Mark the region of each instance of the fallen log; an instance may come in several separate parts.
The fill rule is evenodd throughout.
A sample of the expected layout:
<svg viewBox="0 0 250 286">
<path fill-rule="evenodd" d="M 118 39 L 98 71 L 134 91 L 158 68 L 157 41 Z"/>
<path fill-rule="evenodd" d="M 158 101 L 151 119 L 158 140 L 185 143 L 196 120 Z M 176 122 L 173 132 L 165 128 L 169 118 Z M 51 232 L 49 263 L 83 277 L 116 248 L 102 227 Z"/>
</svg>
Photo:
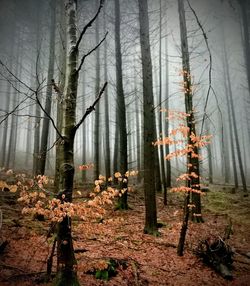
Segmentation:
<svg viewBox="0 0 250 286">
<path fill-rule="evenodd" d="M 200 241 L 197 248 L 195 250 L 196 255 L 202 259 L 204 263 L 210 266 L 224 278 L 228 280 L 232 280 L 233 278 L 232 271 L 233 256 L 233 252 L 231 248 L 221 237 L 217 236 L 210 236 L 204 240 Z"/>
</svg>

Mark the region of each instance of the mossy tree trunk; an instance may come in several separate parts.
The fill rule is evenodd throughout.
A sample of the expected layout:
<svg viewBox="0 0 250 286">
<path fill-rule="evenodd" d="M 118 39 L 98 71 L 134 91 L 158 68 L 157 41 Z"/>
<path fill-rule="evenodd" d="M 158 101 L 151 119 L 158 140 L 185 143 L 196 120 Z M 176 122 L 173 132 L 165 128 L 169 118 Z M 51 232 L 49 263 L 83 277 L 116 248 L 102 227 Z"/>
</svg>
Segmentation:
<svg viewBox="0 0 250 286">
<path fill-rule="evenodd" d="M 77 38 L 76 13 L 76 0 L 65 0 L 66 14 L 66 25 L 67 29 L 66 38 L 67 56 L 66 63 L 65 84 L 64 91 L 62 95 L 61 126 L 61 130 L 56 129 L 61 141 L 61 147 L 57 150 L 60 152 L 59 156 L 60 160 L 59 179 L 59 190 L 57 196 L 62 202 L 72 202 L 73 184 L 75 168 L 74 167 L 74 145 L 75 133 L 84 121 L 87 116 L 93 111 L 108 83 L 105 83 L 94 103 L 86 111 L 78 123 L 76 125 L 76 108 L 77 92 L 79 72 L 84 62 L 85 56 L 83 56 L 78 67 L 78 60 L 79 46 L 86 31 L 97 18 L 104 3 L 104 1 L 100 0 L 99 8 L 96 14 L 83 29 L 78 39 Z M 58 223 L 57 230 L 57 274 L 53 285 L 61 286 L 72 285 L 80 285 L 77 278 L 76 267 L 76 261 L 73 247 L 71 227 L 71 217 L 65 216 L 62 221 Z M 92 49 L 92 52 L 96 50 L 105 38 Z"/>
<path fill-rule="evenodd" d="M 77 66 L 78 60 L 78 48 L 76 47 L 77 39 L 76 14 L 76 0 L 66 0 L 66 14 L 67 36 L 67 57 L 66 64 L 65 87 L 62 102 L 62 126 L 61 133 L 63 142 L 60 150 L 62 153 L 62 160 L 59 172 L 59 191 L 57 196 L 61 199 L 62 202 L 71 202 L 72 198 L 74 173 L 74 139 L 75 135 L 76 105 L 78 78 Z M 58 224 L 57 237 L 57 258 L 58 262 L 57 276 L 55 281 L 55 285 L 79 285 L 76 273 L 76 260 L 74 254 L 71 227 L 71 219 L 66 216 L 61 223 Z"/>
</svg>

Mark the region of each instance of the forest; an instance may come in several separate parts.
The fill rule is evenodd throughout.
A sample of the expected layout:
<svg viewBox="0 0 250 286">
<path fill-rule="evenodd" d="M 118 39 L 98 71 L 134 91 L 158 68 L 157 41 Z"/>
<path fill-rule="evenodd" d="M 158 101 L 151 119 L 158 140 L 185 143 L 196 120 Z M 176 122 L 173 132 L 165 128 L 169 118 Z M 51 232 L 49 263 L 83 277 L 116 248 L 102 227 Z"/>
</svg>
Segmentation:
<svg viewBox="0 0 250 286">
<path fill-rule="evenodd" d="M 250 140 L 250 0 L 20 0 L 0 0 L 0 194 L 0 285 L 40 286 L 117 285 L 141 286 L 188 285 L 249 285 L 250 273 L 250 238 L 248 233 L 250 225 L 250 162 L 250 150 Z"/>
</svg>

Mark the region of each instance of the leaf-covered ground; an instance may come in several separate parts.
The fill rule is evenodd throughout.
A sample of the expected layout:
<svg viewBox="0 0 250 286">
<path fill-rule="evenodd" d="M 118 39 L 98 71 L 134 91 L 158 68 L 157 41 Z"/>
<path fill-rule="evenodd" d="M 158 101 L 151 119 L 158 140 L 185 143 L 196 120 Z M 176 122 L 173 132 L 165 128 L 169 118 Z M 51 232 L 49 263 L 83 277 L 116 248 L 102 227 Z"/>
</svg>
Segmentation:
<svg viewBox="0 0 250 286">
<path fill-rule="evenodd" d="M 74 220 L 73 228 L 74 245 L 78 262 L 78 273 L 81 285 L 163 285 L 249 285 L 250 277 L 250 259 L 244 255 L 250 253 L 250 238 L 249 234 L 250 222 L 250 197 L 243 197 L 241 193 L 231 194 L 228 189 L 214 186 L 203 198 L 205 207 L 203 212 L 205 223 L 201 224 L 190 223 L 186 241 L 185 255 L 181 257 L 176 256 L 176 247 L 178 240 L 182 216 L 182 199 L 180 194 L 169 194 L 169 204 L 166 208 L 159 193 L 158 198 L 158 221 L 164 225 L 160 230 L 161 235 L 157 237 L 143 234 L 144 214 L 143 192 L 135 187 L 135 192 L 129 195 L 129 202 L 131 209 L 127 211 L 115 211 L 111 206 L 108 210 L 104 220 L 88 223 Z M 1 195 L 1 209 L 3 213 L 3 222 L 0 234 L 1 241 L 7 239 L 8 245 L 0 255 L 0 286 L 19 285 L 51 285 L 40 281 L 46 271 L 46 262 L 51 250 L 53 240 L 53 236 L 48 239 L 46 237 L 49 227 L 48 222 L 40 222 L 29 217 L 20 215 L 21 206 Z M 236 253 L 234 257 L 233 281 L 226 281 L 211 269 L 203 264 L 192 252 L 199 240 L 211 235 L 223 235 L 224 230 L 228 223 L 230 216 L 233 222 L 233 233 L 228 242 L 234 249 Z M 90 272 L 104 262 L 111 259 L 116 260 L 116 275 L 107 281 L 96 279 Z"/>
</svg>

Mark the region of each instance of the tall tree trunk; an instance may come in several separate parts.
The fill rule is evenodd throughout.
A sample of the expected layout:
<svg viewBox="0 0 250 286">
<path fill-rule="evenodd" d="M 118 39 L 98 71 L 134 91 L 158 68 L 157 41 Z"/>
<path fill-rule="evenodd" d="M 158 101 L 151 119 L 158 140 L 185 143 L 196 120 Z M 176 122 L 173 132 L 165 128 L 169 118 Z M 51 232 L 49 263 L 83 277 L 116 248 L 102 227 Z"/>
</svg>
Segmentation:
<svg viewBox="0 0 250 286">
<path fill-rule="evenodd" d="M 213 184 L 213 170 L 212 153 L 211 146 L 209 143 L 207 146 L 208 165 L 209 173 L 209 183 L 212 184 Z M 205 125 L 205 126 L 207 134 L 210 134 L 210 129 L 206 120 Z"/>
<path fill-rule="evenodd" d="M 33 174 L 34 176 L 38 175 L 39 158 L 40 142 L 40 126 L 41 118 L 40 120 L 41 114 L 41 110 L 38 104 L 36 104 L 35 109 L 35 115 L 34 138 L 33 159 Z M 42 42 L 41 44 L 42 38 L 40 29 L 41 27 L 41 16 L 39 6 L 37 6 L 36 11 L 37 18 L 36 31 L 36 65 L 35 69 L 36 73 L 35 79 L 36 78 L 36 86 L 37 92 L 40 88 L 41 68 L 41 48 Z M 40 100 L 40 94 L 38 93 L 37 95 Z"/>
<path fill-rule="evenodd" d="M 98 178 L 100 174 L 100 143 L 101 145 L 100 136 L 100 111 L 99 104 L 96 108 L 95 115 L 95 119 L 94 146 L 94 179 L 98 179 Z M 97 95 L 99 91 L 100 87 L 100 53 L 99 48 L 96 52 L 96 68 L 95 89 L 95 94 Z M 99 42 L 99 20 L 97 17 L 95 25 L 95 34 L 96 46 Z M 98 0 L 96 0 L 96 8 L 98 8 Z"/>
<path fill-rule="evenodd" d="M 59 30 L 60 37 L 59 54 L 59 88 L 60 92 L 57 95 L 57 121 L 56 125 L 59 131 L 61 132 L 62 126 L 62 108 L 63 92 L 65 85 L 66 62 L 66 27 L 66 18 L 64 5 L 64 1 L 59 0 L 59 7 L 58 11 L 59 15 L 58 16 L 60 24 L 61 30 Z M 62 144 L 56 144 L 56 148 L 55 171 L 55 177 L 54 182 L 55 190 L 56 192 L 59 188 L 59 180 L 60 166 L 63 158 L 62 157 Z M 59 139 L 58 134 L 57 135 L 57 139 Z"/>
<path fill-rule="evenodd" d="M 163 136 L 163 118 L 162 113 L 163 115 L 162 108 L 162 38 L 162 2 L 163 1 L 159 0 L 159 14 L 160 12 L 159 19 L 159 109 L 160 107 L 159 116 L 159 134 L 160 138 L 162 133 Z M 167 187 L 165 170 L 164 151 L 164 147 L 165 146 L 161 145 L 159 146 L 160 150 L 160 156 L 161 176 L 161 180 L 163 188 L 164 196 L 164 204 L 168 203 L 167 202 L 166 197 L 166 193 Z"/>
<path fill-rule="evenodd" d="M 109 106 L 108 87 L 107 89 L 106 87 L 104 96 L 105 100 L 105 168 L 106 178 L 112 177 L 111 176 L 111 163 L 110 144 L 110 130 L 109 125 L 110 127 L 109 116 Z M 107 82 L 108 80 L 108 75 L 107 50 L 108 50 L 107 46 L 107 42 L 105 40 L 104 45 L 104 81 Z M 106 12 L 104 9 L 104 31 L 106 31 Z"/>
<path fill-rule="evenodd" d="M 56 7 L 55 2 L 56 1 L 52 0 L 50 4 L 51 6 L 51 19 L 50 34 L 49 61 L 48 68 L 47 81 L 47 85 L 46 96 L 45 109 L 46 113 L 50 116 L 51 112 L 52 94 L 52 81 L 54 74 L 54 70 L 55 48 L 55 33 Z M 49 132 L 49 127 L 50 121 L 47 115 L 45 113 L 45 117 L 43 120 L 43 124 L 41 138 L 40 150 L 39 159 L 39 168 L 38 173 L 42 175 L 44 175 L 45 171 L 46 159 L 47 155 L 47 151 Z"/>
<path fill-rule="evenodd" d="M 181 42 L 182 58 L 183 76 L 185 92 L 185 105 L 186 113 L 190 115 L 187 118 L 187 126 L 189 129 L 188 134 L 188 138 L 189 144 L 193 146 L 193 152 L 198 155 L 199 150 L 193 143 L 191 140 L 191 133 L 196 134 L 195 125 L 194 110 L 192 97 L 193 97 L 192 91 L 192 87 L 190 67 L 189 58 L 187 30 L 186 25 L 185 13 L 183 0 L 178 0 L 178 4 L 180 27 Z M 188 168 L 188 174 L 191 174 L 192 172 L 196 173 L 198 177 L 194 179 L 191 175 L 191 180 L 187 181 L 188 186 L 198 190 L 200 189 L 200 182 L 199 175 L 200 177 L 199 162 L 199 158 L 190 156 L 193 154 L 188 153 L 187 160 L 187 165 L 192 164 L 192 167 Z M 201 204 L 200 193 L 191 193 L 192 202 L 195 206 L 193 209 L 193 220 L 199 222 L 203 221 L 201 214 Z"/>
<path fill-rule="evenodd" d="M 78 74 L 77 68 L 78 58 L 77 34 L 76 19 L 76 0 L 66 0 L 66 14 L 67 36 L 67 55 L 66 66 L 65 85 L 63 97 L 62 124 L 61 134 L 63 139 L 61 151 L 62 153 L 62 158 L 59 175 L 59 191 L 57 196 L 62 202 L 72 202 L 74 171 L 74 147 L 76 112 L 76 102 L 77 96 Z M 80 285 L 77 279 L 76 270 L 76 261 L 73 246 L 71 228 L 71 219 L 67 216 L 58 224 L 57 239 L 57 261 L 58 267 L 57 276 L 55 280 L 55 285 L 59 286 L 72 285 Z"/>
<path fill-rule="evenodd" d="M 18 111 L 17 109 L 13 115 L 12 114 L 10 130 L 9 141 L 6 160 L 6 165 L 5 165 L 7 169 L 11 168 L 14 169 L 15 167 L 16 150 L 18 127 L 17 129 L 18 123 Z M 14 87 L 12 97 L 13 97 L 12 102 L 12 110 L 14 110 L 17 105 L 19 101 L 19 94 L 16 90 L 20 90 L 20 84 L 21 83 L 18 82 L 14 83 Z M 18 34 L 17 41 L 17 48 L 16 53 L 17 61 L 21 63 L 22 63 L 22 55 L 20 58 L 20 50 L 22 50 L 22 43 L 21 41 L 22 37 L 21 33 L 21 29 L 20 29 Z M 21 72 L 22 70 L 21 65 L 15 67 L 15 73 L 19 79 L 20 77 L 21 79 Z"/>
<path fill-rule="evenodd" d="M 229 152 L 228 127 L 227 121 L 226 119 L 224 124 L 222 121 L 222 130 L 221 135 L 222 133 L 221 144 L 222 156 L 222 160 L 221 160 L 223 164 L 222 169 L 222 173 L 224 176 L 225 180 L 225 184 L 227 184 L 229 183 L 230 175 L 230 163 L 229 156 L 230 158 Z M 224 84 L 226 87 L 227 90 L 227 86 L 225 81 L 224 79 Z M 229 114 L 226 114 L 226 116 L 229 116 Z M 223 121 L 223 118 L 222 119 Z"/>
<path fill-rule="evenodd" d="M 238 161 L 240 172 L 240 174 L 243 186 L 243 191 L 246 192 L 247 192 L 247 188 L 244 170 L 242 160 L 242 158 L 240 146 L 238 134 L 238 131 L 236 123 L 236 118 L 233 100 L 232 90 L 231 85 L 231 81 L 230 76 L 229 67 L 227 55 L 227 51 L 225 45 L 225 41 L 223 42 L 224 46 L 225 64 L 225 68 L 227 83 L 228 88 L 227 101 L 228 105 L 230 109 L 231 120 L 232 126 L 234 132 L 235 138 L 236 151 L 237 153 Z"/>
<path fill-rule="evenodd" d="M 8 127 L 9 121 L 9 117 L 7 117 L 4 122 L 3 128 L 2 141 L 1 159 L 1 166 L 4 167 L 8 168 L 8 166 L 6 166 L 7 162 L 7 152 L 8 132 L 9 128 Z M 10 99 L 11 95 L 11 86 L 12 85 L 8 84 L 6 90 L 7 97 L 5 105 L 6 107 L 6 112 L 9 112 L 11 109 L 11 103 Z M 11 71 L 12 69 L 12 62 L 11 60 L 10 69 Z"/>
<path fill-rule="evenodd" d="M 87 136 L 87 129 L 85 125 L 83 123 L 82 128 L 82 139 L 81 143 L 82 147 L 82 164 L 86 164 L 87 162 L 87 150 L 86 146 L 87 142 L 86 138 Z M 86 108 L 86 72 L 84 69 L 82 79 L 83 83 L 82 88 L 83 99 L 82 104 L 83 111 L 86 110 L 87 106 Z M 85 170 L 83 170 L 82 173 L 82 182 L 85 183 L 87 179 L 87 175 Z"/>
<path fill-rule="evenodd" d="M 182 57 L 182 69 L 184 85 L 185 95 L 185 107 L 187 116 L 188 138 L 188 145 L 192 147 L 192 151 L 187 154 L 187 172 L 189 176 L 189 180 L 186 181 L 186 186 L 196 190 L 200 190 L 199 167 L 199 160 L 197 156 L 193 157 L 192 152 L 198 156 L 198 147 L 195 146 L 191 139 L 192 134 L 196 135 L 192 96 L 192 88 L 190 68 L 187 36 L 187 32 L 185 14 L 184 5 L 183 0 L 178 0 L 178 6 L 180 26 L 181 45 Z M 188 225 L 189 209 L 189 200 L 190 192 L 187 193 L 185 201 L 184 214 L 183 220 L 177 252 L 179 256 L 183 256 L 184 244 L 185 238 Z M 199 193 L 191 192 L 192 203 L 195 205 L 192 212 L 193 216 L 192 218 L 197 222 L 202 222 L 200 194 Z M 195 173 L 198 177 L 193 177 L 191 173 Z"/>
<path fill-rule="evenodd" d="M 248 1 L 249 0 L 238 0 L 240 4 L 241 9 L 242 21 L 243 30 L 244 42 L 244 49 L 246 68 L 247 78 L 248 84 L 248 88 L 249 94 L 250 96 L 250 38 L 249 21 L 247 13 L 248 12 L 247 5 L 249 4 Z"/>
<path fill-rule="evenodd" d="M 154 109 L 153 90 L 152 67 L 149 34 L 148 4 L 147 0 L 138 0 L 139 4 L 139 14 L 140 34 L 141 56 L 142 65 L 143 85 L 143 110 L 144 128 L 143 126 L 144 148 L 143 152 L 144 156 L 144 185 L 145 207 L 145 224 L 144 231 L 145 233 L 154 234 L 154 235 L 158 233 L 157 224 L 156 194 L 155 189 L 155 177 L 153 176 L 154 172 L 155 162 L 155 150 L 152 144 L 155 139 L 155 118 Z"/>
<path fill-rule="evenodd" d="M 118 112 L 119 120 L 118 118 L 120 137 L 119 146 L 120 158 L 119 171 L 123 177 L 128 169 L 127 146 L 127 138 L 126 115 L 126 110 L 124 93 L 123 88 L 122 64 L 121 46 L 120 35 L 120 0 L 115 0 L 115 41 L 116 63 L 116 87 L 118 108 Z M 128 209 L 127 198 L 127 192 L 126 190 L 118 200 L 118 208 L 123 209 Z M 121 189 L 127 189 L 127 181 L 124 179 L 121 183 Z"/>
<path fill-rule="evenodd" d="M 166 81 L 165 102 L 165 107 L 168 113 L 169 107 L 169 73 L 168 54 L 168 39 L 166 36 L 165 41 L 166 60 L 166 65 L 165 63 L 166 68 L 165 83 Z M 166 160 L 166 187 L 169 188 L 171 187 L 171 164 L 170 160 Z M 169 136 L 169 119 L 165 120 L 165 136 Z M 167 188 L 164 193 L 164 205 L 168 204 L 167 203 Z M 167 144 L 165 148 L 166 155 L 168 155 L 170 151 L 169 149 L 169 145 Z"/>
<path fill-rule="evenodd" d="M 139 184 L 141 180 L 141 126 L 140 128 L 141 124 L 140 115 L 139 100 L 137 92 L 137 84 L 136 71 L 134 66 L 134 83 L 135 101 L 135 107 L 136 125 L 136 152 L 137 168 L 138 172 L 137 181 Z"/>
</svg>

